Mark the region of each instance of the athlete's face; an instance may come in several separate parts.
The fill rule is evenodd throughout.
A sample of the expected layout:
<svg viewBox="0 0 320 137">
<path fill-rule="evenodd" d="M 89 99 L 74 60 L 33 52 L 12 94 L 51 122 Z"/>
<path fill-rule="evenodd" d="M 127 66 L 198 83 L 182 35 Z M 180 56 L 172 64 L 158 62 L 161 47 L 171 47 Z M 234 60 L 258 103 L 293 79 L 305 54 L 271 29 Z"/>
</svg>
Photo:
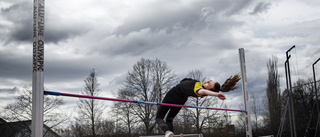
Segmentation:
<svg viewBox="0 0 320 137">
<path fill-rule="evenodd" d="M 214 86 L 216 82 L 217 81 L 209 80 L 207 82 L 206 80 L 203 84 L 203 87 L 208 90 L 214 89 L 216 87 Z"/>
</svg>

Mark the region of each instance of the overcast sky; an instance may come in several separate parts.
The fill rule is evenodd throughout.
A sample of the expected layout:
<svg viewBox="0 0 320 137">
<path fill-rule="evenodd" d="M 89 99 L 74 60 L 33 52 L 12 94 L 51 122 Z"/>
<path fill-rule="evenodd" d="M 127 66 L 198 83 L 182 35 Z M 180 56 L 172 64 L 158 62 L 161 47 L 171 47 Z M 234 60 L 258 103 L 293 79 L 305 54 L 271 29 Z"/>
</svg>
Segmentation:
<svg viewBox="0 0 320 137">
<path fill-rule="evenodd" d="M 265 94 L 267 75 L 266 62 L 273 56 L 278 57 L 278 66 L 281 79 L 281 91 L 285 88 L 284 68 L 285 52 L 296 44 L 296 48 L 292 50 L 291 70 L 293 80 L 312 78 L 312 65 L 320 56 L 320 0 L 314 0 L 176 0 L 46 0 L 45 5 L 45 46 L 44 81 L 46 90 L 73 93 L 79 93 L 83 89 L 84 81 L 92 68 L 96 69 L 99 79 L 102 96 L 113 97 L 121 85 L 128 71 L 132 69 L 133 65 L 142 58 L 149 59 L 157 58 L 167 63 L 178 76 L 182 76 L 194 69 L 201 70 L 207 78 L 222 82 L 229 76 L 240 72 L 238 49 L 245 48 L 249 93 L 262 98 Z M 33 22 L 32 15 L 33 6 L 32 0 L 0 0 L 0 103 L 1 107 L 13 101 L 13 97 L 26 86 L 32 84 L 32 26 Z M 242 102 L 241 89 L 226 94 L 227 98 L 225 102 L 230 108 L 238 109 L 238 103 Z M 76 105 L 76 99 L 63 98 L 67 104 L 62 108 L 69 108 Z M 320 67 L 316 67 L 319 72 Z M 319 74 L 316 79 L 320 79 Z"/>
</svg>

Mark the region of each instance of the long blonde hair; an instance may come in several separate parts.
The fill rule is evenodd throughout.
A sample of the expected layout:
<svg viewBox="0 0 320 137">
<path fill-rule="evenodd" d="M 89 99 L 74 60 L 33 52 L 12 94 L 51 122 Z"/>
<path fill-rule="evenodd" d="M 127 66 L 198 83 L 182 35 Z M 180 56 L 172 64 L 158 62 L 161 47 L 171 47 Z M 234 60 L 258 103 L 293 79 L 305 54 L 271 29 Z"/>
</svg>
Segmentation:
<svg viewBox="0 0 320 137">
<path fill-rule="evenodd" d="M 217 92 L 221 91 L 224 92 L 228 92 L 232 90 L 234 90 L 240 87 L 235 85 L 237 84 L 236 83 L 241 79 L 241 77 L 239 74 L 235 74 L 237 75 L 231 76 L 227 79 L 226 79 L 224 83 L 221 87 L 220 89 L 220 84 L 217 82 L 215 86 L 215 90 L 213 91 Z"/>
</svg>

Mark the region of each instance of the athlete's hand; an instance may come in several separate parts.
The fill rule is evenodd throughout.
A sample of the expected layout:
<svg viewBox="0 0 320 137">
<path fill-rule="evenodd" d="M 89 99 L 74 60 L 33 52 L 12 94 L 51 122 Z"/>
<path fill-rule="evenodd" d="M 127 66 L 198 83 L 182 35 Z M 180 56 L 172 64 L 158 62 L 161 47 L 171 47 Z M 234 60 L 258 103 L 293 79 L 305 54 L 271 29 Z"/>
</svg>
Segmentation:
<svg viewBox="0 0 320 137">
<path fill-rule="evenodd" d="M 221 100 L 225 100 L 226 99 L 225 95 L 221 93 L 217 93 L 217 97 Z"/>
</svg>

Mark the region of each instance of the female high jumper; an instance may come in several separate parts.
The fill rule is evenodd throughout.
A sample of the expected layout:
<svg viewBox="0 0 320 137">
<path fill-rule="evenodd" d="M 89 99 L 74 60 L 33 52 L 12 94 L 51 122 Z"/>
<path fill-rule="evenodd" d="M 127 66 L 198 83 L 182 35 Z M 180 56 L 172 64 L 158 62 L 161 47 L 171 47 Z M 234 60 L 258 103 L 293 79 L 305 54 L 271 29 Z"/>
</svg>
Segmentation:
<svg viewBox="0 0 320 137">
<path fill-rule="evenodd" d="M 241 79 L 240 75 L 237 74 L 227 79 L 221 87 L 219 83 L 215 81 L 211 80 L 206 81 L 202 83 L 196 80 L 190 79 L 191 78 L 186 78 L 180 81 L 181 82 L 171 89 L 169 91 L 164 98 L 162 102 L 163 103 L 177 104 L 184 105 L 184 104 L 187 100 L 189 96 L 196 97 L 213 96 L 217 97 L 221 100 L 225 100 L 226 98 L 224 94 L 218 92 L 220 91 L 224 92 L 228 92 L 232 90 L 237 89 L 236 83 Z M 156 122 L 161 129 L 165 132 L 165 137 L 173 137 L 174 133 L 173 120 L 178 113 L 182 107 L 160 106 L 157 112 L 156 118 Z M 164 118 L 167 113 L 166 121 L 164 121 Z"/>
</svg>

